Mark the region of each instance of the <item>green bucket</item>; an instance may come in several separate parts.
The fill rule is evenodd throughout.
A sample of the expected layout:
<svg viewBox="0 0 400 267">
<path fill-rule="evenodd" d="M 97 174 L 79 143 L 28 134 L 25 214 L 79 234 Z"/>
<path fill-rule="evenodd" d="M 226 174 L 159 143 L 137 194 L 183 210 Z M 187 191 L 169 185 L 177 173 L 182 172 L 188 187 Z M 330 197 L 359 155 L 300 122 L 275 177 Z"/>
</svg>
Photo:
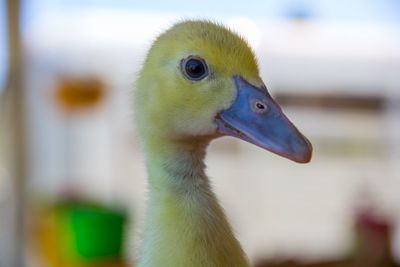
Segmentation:
<svg viewBox="0 0 400 267">
<path fill-rule="evenodd" d="M 64 254 L 67 258 L 79 260 L 96 260 L 117 259 L 123 257 L 123 250 L 125 226 L 127 220 L 124 212 L 115 209 L 81 203 L 70 204 L 62 205 L 59 210 L 60 214 L 59 219 L 61 242 Z"/>
</svg>

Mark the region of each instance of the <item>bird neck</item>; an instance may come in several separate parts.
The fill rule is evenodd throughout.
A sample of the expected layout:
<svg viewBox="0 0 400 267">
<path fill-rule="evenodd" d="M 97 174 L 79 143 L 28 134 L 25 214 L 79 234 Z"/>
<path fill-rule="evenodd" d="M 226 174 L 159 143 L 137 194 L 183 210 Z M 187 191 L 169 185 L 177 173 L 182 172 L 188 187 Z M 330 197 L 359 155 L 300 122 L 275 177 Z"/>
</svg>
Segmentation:
<svg viewBox="0 0 400 267">
<path fill-rule="evenodd" d="M 248 266 L 246 258 L 238 242 L 234 236 L 230 226 L 210 186 L 209 180 L 205 173 L 204 159 L 208 141 L 185 142 L 180 141 L 168 143 L 149 143 L 145 145 L 147 160 L 147 166 L 149 174 L 149 200 L 145 223 L 144 236 L 140 267 L 171 266 L 177 267 L 181 266 L 238 267 Z"/>
<path fill-rule="evenodd" d="M 205 167 L 204 160 L 206 151 L 207 143 L 206 141 L 189 142 L 187 141 L 175 141 L 166 143 L 162 142 L 154 142 L 146 144 L 146 159 L 149 176 L 149 182 L 150 192 L 155 193 L 169 193 L 182 190 L 186 192 L 194 187 L 209 187 L 208 179 L 205 173 Z"/>
</svg>

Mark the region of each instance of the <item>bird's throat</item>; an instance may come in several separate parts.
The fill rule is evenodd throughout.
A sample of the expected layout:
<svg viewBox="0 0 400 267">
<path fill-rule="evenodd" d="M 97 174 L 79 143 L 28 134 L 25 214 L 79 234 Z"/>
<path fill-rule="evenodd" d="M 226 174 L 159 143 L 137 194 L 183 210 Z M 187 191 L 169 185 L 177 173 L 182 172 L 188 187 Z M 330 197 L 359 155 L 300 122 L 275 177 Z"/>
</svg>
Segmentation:
<svg viewBox="0 0 400 267">
<path fill-rule="evenodd" d="M 224 213 L 211 189 L 205 170 L 204 160 L 207 142 L 192 142 L 188 143 L 160 144 L 156 146 L 146 146 L 147 164 L 149 175 L 149 192 L 148 205 L 145 223 L 144 236 L 139 265 L 141 267 L 154 267 L 162 266 L 169 267 L 190 266 L 195 267 L 199 266 L 216 267 L 239 267 L 248 266 L 246 258 L 227 221 Z"/>
</svg>

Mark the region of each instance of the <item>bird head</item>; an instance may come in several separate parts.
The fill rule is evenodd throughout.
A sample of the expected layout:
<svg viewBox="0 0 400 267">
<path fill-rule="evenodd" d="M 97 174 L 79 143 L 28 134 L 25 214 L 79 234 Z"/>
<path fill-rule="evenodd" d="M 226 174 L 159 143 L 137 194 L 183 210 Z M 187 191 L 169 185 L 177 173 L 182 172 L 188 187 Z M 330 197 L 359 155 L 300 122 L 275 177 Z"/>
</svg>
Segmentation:
<svg viewBox="0 0 400 267">
<path fill-rule="evenodd" d="M 139 131 L 144 138 L 154 138 L 167 141 L 207 140 L 226 135 L 236 137 L 298 162 L 308 162 L 311 157 L 311 144 L 286 117 L 277 103 L 272 99 L 260 77 L 257 62 L 252 51 L 244 39 L 223 26 L 207 21 L 185 21 L 175 25 L 157 38 L 150 49 L 138 78 L 135 99 L 135 110 Z"/>
</svg>

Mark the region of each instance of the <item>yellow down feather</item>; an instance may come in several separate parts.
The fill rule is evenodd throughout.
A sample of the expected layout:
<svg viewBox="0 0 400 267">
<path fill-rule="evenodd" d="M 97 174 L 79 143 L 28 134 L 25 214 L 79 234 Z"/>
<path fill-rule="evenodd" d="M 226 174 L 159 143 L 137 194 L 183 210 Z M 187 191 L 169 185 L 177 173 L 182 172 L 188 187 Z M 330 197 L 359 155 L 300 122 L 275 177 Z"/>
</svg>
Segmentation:
<svg viewBox="0 0 400 267">
<path fill-rule="evenodd" d="M 148 206 L 143 233 L 143 241 L 139 255 L 139 267 L 239 267 L 248 266 L 248 262 L 211 188 L 205 172 L 204 160 L 207 143 L 217 136 L 214 118 L 218 111 L 229 107 L 235 99 L 236 92 L 232 75 L 240 75 L 255 86 L 262 86 L 257 63 L 252 51 L 243 39 L 225 27 L 208 21 L 185 21 L 175 25 L 157 38 L 148 53 L 137 81 L 135 96 L 135 109 L 136 123 L 145 153 L 149 179 Z M 211 73 L 207 78 L 195 82 L 185 78 L 180 67 L 181 60 L 191 55 L 200 57 L 206 60 Z"/>
</svg>

